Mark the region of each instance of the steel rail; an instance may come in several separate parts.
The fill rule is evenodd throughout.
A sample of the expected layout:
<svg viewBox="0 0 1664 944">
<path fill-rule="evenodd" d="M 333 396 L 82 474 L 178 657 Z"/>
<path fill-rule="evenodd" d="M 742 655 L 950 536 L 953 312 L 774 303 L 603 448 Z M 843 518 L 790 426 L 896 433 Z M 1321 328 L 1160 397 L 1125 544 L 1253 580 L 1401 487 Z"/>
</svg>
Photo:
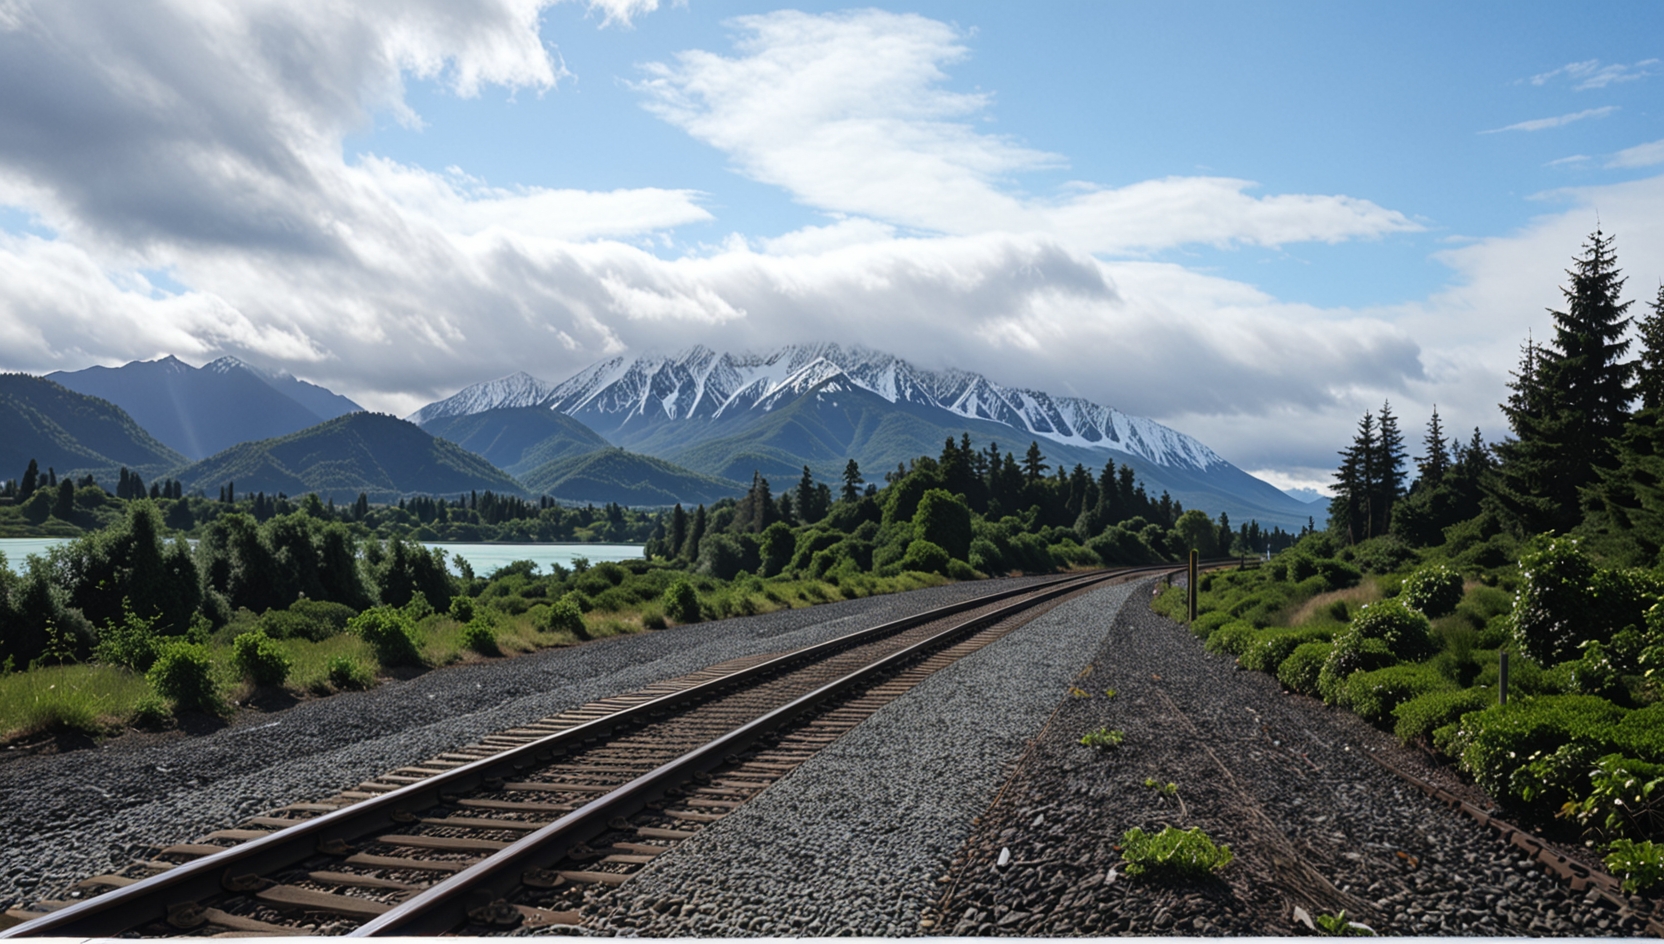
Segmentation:
<svg viewBox="0 0 1664 944">
<path fill-rule="evenodd" d="M 172 906 L 200 901 L 227 890 L 241 880 L 290 867 L 319 853 L 321 846 L 350 840 L 397 825 L 395 816 L 441 804 L 443 795 L 476 789 L 488 781 L 550 761 L 575 747 L 610 735 L 617 729 L 643 724 L 656 713 L 706 699 L 755 679 L 917 626 L 1019 596 L 1145 572 L 1163 572 L 1173 565 L 1153 565 L 1062 577 L 950 604 L 808 646 L 734 673 L 638 704 L 359 802 L 253 839 L 0 931 L 0 939 L 45 936 L 78 937 L 110 936 L 150 922 L 166 920 Z"/>
<path fill-rule="evenodd" d="M 994 611 L 972 617 L 805 694 L 638 777 L 398 905 L 349 933 L 348 937 L 427 936 L 443 934 L 467 924 L 470 910 L 491 906 L 521 884 L 522 873 L 555 864 L 575 846 L 613 829 L 612 820 L 634 814 L 695 774 L 716 769 L 769 733 L 839 696 L 890 674 L 918 657 L 944 647 L 1039 604 L 1130 573 L 1125 571 L 1096 574 L 1046 585 Z"/>
</svg>

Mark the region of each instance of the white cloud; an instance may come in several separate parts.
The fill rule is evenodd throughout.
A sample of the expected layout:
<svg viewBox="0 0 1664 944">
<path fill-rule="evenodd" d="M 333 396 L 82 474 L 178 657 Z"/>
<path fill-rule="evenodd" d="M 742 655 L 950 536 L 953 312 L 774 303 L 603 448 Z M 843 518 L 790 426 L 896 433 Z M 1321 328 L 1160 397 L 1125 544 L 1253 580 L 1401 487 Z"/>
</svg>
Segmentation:
<svg viewBox="0 0 1664 944">
<path fill-rule="evenodd" d="M 1541 86 L 1554 79 L 1562 77 L 1571 82 L 1576 90 L 1602 89 L 1610 85 L 1635 81 L 1655 74 L 1654 70 L 1660 63 L 1660 59 L 1650 58 L 1631 64 L 1620 64 L 1602 65 L 1598 58 L 1568 64 L 1557 69 L 1532 76 L 1529 81 L 1534 85 Z"/>
<path fill-rule="evenodd" d="M 1609 168 L 1639 168 L 1664 163 L 1664 138 L 1622 150 L 1613 155 L 1606 165 Z"/>
<path fill-rule="evenodd" d="M 1619 110 L 1619 106 L 1604 106 L 1553 117 L 1523 121 L 1508 126 L 1479 132 L 1484 135 L 1510 131 L 1522 131 L 1531 132 L 1561 127 L 1584 119 L 1608 117 Z"/>
<path fill-rule="evenodd" d="M 646 67 L 648 78 L 638 85 L 651 111 L 730 156 L 743 174 L 785 189 L 806 205 L 925 231 L 961 235 L 993 231 L 1054 233 L 1093 253 L 1141 252 L 1191 243 L 1272 245 L 1309 240 L 1333 241 L 1420 229 L 1400 213 L 1346 196 L 1294 195 L 1256 198 L 1245 195 L 1251 182 L 1222 178 L 1166 178 L 1114 189 L 1085 184 L 1051 199 L 1024 196 L 1011 181 L 1022 172 L 1063 165 L 1062 158 L 978 129 L 972 122 L 987 115 L 989 95 L 946 90 L 944 68 L 969 54 L 957 29 L 919 16 L 868 10 L 820 16 L 791 11 L 737 18 L 737 57 L 697 50 Z"/>
</svg>

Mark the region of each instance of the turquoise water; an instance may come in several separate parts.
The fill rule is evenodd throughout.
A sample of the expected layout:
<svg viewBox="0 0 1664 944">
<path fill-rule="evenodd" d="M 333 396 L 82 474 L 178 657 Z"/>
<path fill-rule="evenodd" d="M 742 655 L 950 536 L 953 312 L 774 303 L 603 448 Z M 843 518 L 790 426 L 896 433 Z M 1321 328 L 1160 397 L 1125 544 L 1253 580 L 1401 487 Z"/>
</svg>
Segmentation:
<svg viewBox="0 0 1664 944">
<path fill-rule="evenodd" d="M 445 550 L 449 555 L 467 560 L 477 575 L 486 576 L 496 569 L 515 561 L 530 560 L 538 564 L 542 573 L 547 573 L 551 563 L 558 563 L 570 567 L 575 558 L 587 558 L 591 563 L 614 562 L 643 557 L 643 548 L 639 545 L 607 544 L 473 544 L 427 544 Z M 70 540 L 59 538 L 0 538 L 0 552 L 5 555 L 7 567 L 15 572 L 20 571 L 27 556 L 31 554 L 45 554 L 49 549 Z"/>
<path fill-rule="evenodd" d="M 33 554 L 43 555 L 52 548 L 61 544 L 67 543 L 70 539 L 60 538 L 0 538 L 0 553 L 4 554 L 7 568 L 15 572 L 22 572 L 27 556 Z"/>
<path fill-rule="evenodd" d="M 570 567 L 575 558 L 587 558 L 590 563 L 615 562 L 643 557 L 642 545 L 592 544 L 428 544 L 429 547 L 442 549 L 452 556 L 465 558 L 478 576 L 487 576 L 493 571 L 514 561 L 529 560 L 539 565 L 541 573 L 547 573 L 551 562 Z"/>
</svg>

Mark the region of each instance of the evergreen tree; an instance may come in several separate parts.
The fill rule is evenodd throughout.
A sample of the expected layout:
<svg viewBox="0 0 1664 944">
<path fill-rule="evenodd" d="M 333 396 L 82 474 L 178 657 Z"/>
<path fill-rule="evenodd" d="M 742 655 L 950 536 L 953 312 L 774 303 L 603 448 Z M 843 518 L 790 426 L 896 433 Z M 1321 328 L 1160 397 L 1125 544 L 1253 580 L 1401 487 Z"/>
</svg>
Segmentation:
<svg viewBox="0 0 1664 944">
<path fill-rule="evenodd" d="M 1331 529 L 1351 543 L 1370 538 L 1369 525 L 1373 518 L 1370 502 L 1375 493 L 1376 471 L 1375 466 L 1379 449 L 1379 438 L 1374 415 L 1367 411 L 1359 423 L 1358 430 L 1351 445 L 1340 452 L 1342 461 L 1335 474 L 1334 494 L 1329 507 Z"/>
<path fill-rule="evenodd" d="M 52 515 L 66 521 L 70 520 L 73 516 L 75 508 L 75 491 L 73 481 L 67 477 L 60 482 L 58 486 L 56 499 L 51 510 Z"/>
<path fill-rule="evenodd" d="M 18 496 L 20 501 L 28 499 L 39 486 L 39 473 L 37 461 L 31 458 L 19 486 Z"/>
<path fill-rule="evenodd" d="M 1434 404 L 1429 421 L 1424 443 L 1425 455 L 1416 459 L 1419 474 L 1417 487 L 1434 488 L 1441 483 L 1450 465 L 1449 449 L 1442 427 L 1436 404 Z"/>
<path fill-rule="evenodd" d="M 847 461 L 842 477 L 843 483 L 841 494 L 842 499 L 847 502 L 855 502 L 860 496 L 860 486 L 864 482 L 856 460 L 852 458 Z"/>
<path fill-rule="evenodd" d="M 1368 530 L 1371 536 L 1387 533 L 1393 506 L 1403 494 L 1405 477 L 1404 464 L 1406 454 L 1396 418 L 1391 411 L 1389 402 L 1384 402 L 1378 420 L 1378 449 L 1374 462 L 1376 477 L 1370 501 L 1371 519 Z"/>
<path fill-rule="evenodd" d="M 1641 398 L 1643 410 L 1664 406 L 1664 284 L 1660 284 L 1657 295 L 1650 307 L 1650 312 L 1641 321 L 1638 327 L 1638 335 L 1642 345 L 1642 350 L 1637 368 L 1637 392 Z"/>
<path fill-rule="evenodd" d="M 1552 346 L 1534 349 L 1530 342 L 1508 402 L 1502 406 L 1516 437 L 1496 447 L 1501 461 L 1489 491 L 1498 506 L 1524 532 L 1568 531 L 1581 521 L 1582 493 L 1596 480 L 1596 467 L 1614 467 L 1612 440 L 1621 433 L 1635 392 L 1631 382 L 1636 364 L 1621 360 L 1631 343 L 1623 337 L 1630 323 L 1625 313 L 1631 303 L 1617 301 L 1623 285 L 1610 240 L 1598 228 L 1568 274 L 1572 287 L 1561 289 L 1567 301 L 1566 311 L 1552 311 L 1556 336 Z"/>
<path fill-rule="evenodd" d="M 689 523 L 687 514 L 679 501 L 674 507 L 671 513 L 671 519 L 668 536 L 668 556 L 673 558 L 679 555 L 687 537 Z"/>
<path fill-rule="evenodd" d="M 1037 482 L 1046 472 L 1049 467 L 1041 450 L 1036 441 L 1032 441 L 1026 453 L 1022 465 L 1025 482 L 1031 484 Z"/>
<path fill-rule="evenodd" d="M 696 509 L 691 528 L 681 556 L 690 561 L 698 559 L 700 548 L 707 526 L 707 513 L 704 505 L 700 504 Z"/>
</svg>

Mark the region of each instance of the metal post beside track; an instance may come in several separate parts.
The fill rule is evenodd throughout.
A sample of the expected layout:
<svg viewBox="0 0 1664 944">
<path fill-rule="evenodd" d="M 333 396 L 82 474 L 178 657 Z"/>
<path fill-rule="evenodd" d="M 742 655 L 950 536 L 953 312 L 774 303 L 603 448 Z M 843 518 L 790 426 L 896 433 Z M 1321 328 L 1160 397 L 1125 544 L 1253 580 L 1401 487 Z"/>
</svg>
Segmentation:
<svg viewBox="0 0 1664 944">
<path fill-rule="evenodd" d="M 1198 617 L 1198 551 L 1193 549 L 1189 552 L 1187 578 L 1188 621 L 1193 623 Z"/>
</svg>

